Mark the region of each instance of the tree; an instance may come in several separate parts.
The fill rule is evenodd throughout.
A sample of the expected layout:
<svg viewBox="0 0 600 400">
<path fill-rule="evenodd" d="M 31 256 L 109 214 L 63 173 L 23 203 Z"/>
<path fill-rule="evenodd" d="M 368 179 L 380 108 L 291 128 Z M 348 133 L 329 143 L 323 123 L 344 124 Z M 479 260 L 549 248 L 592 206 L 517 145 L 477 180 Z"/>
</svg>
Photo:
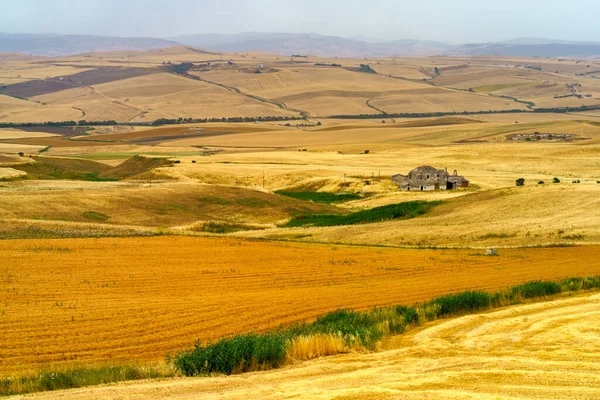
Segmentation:
<svg viewBox="0 0 600 400">
<path fill-rule="evenodd" d="M 542 180 L 541 179 L 538 183 L 538 185 L 543 185 L 545 182 Z"/>
<path fill-rule="evenodd" d="M 516 180 L 516 186 L 524 186 L 525 183 L 525 179 L 524 178 L 520 178 Z"/>
<path fill-rule="evenodd" d="M 553 183 L 560 183 L 560 179 L 556 177 L 553 178 Z"/>
</svg>

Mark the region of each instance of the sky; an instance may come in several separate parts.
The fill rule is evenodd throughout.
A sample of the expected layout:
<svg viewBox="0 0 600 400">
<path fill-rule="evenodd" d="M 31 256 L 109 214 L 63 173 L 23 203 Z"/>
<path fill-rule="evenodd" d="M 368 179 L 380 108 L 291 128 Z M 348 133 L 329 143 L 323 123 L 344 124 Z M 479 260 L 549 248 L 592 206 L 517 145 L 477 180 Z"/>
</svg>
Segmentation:
<svg viewBox="0 0 600 400">
<path fill-rule="evenodd" d="M 120 36 L 172 37 L 200 33 L 276 32 L 313 33 L 346 37 L 363 36 L 387 40 L 404 39 L 436 40 L 455 43 L 500 41 L 520 37 L 540 37 L 565 40 L 600 41 L 600 0 L 579 0 L 575 2 L 560 0 L 409 0 L 164 0 L 0 0 L 0 33 L 51 33 Z"/>
</svg>

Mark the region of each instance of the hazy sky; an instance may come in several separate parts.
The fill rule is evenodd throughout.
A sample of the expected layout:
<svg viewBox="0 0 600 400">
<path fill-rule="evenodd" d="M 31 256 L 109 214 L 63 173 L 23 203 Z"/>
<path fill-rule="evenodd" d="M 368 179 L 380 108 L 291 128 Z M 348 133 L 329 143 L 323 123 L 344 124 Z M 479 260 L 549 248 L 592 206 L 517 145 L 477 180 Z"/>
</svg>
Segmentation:
<svg viewBox="0 0 600 400">
<path fill-rule="evenodd" d="M 387 39 L 425 39 L 455 42 L 478 42 L 503 40 L 518 37 L 542 37 L 558 39 L 600 41 L 600 0 L 565 1 L 561 0 L 365 0 L 121 0 L 0 0 L 0 32 L 13 33 L 64 33 L 121 36 L 146 36 L 163 37 L 199 33 L 277 32 L 308 32 L 340 36 L 359 35 Z"/>
</svg>

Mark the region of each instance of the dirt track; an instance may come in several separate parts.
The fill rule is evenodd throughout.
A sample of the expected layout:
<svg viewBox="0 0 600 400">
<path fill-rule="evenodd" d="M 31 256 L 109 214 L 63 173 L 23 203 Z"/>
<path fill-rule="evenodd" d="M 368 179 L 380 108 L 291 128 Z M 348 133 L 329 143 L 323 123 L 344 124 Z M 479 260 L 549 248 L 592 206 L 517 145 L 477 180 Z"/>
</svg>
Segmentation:
<svg viewBox="0 0 600 400">
<path fill-rule="evenodd" d="M 542 303 L 519 306 L 482 315 L 472 315 L 431 325 L 392 340 L 387 346 L 390 350 L 372 354 L 349 354 L 307 362 L 279 370 L 228 377 L 186 379 L 126 384 L 37 395 L 36 398 L 93 399 L 111 398 L 116 399 L 167 398 L 176 399 L 204 398 L 231 399 L 327 398 L 346 399 L 402 399 L 406 398 L 467 399 L 547 399 L 600 398 L 600 295 L 596 294 Z"/>
</svg>

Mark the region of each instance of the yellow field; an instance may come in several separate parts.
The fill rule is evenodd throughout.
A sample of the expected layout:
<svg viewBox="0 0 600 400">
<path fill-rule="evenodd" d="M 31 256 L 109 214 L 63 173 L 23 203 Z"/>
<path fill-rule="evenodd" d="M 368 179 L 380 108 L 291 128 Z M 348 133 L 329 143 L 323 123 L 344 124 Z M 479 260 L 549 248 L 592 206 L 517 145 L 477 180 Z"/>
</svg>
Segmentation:
<svg viewBox="0 0 600 400">
<path fill-rule="evenodd" d="M 193 397 L 216 399 L 246 399 L 251 398 L 272 399 L 293 398 L 320 399 L 324 398 L 353 399 L 405 399 L 424 398 L 447 399 L 497 399 L 534 398 L 555 399 L 596 398 L 600 396 L 598 376 L 600 345 L 596 332 L 599 318 L 600 295 L 586 296 L 537 304 L 518 306 L 481 315 L 467 316 L 453 320 L 438 322 L 394 339 L 388 345 L 388 350 L 379 353 L 341 355 L 295 365 L 279 370 L 246 374 L 242 376 L 180 379 L 124 384 L 33 396 L 39 398 L 84 399 L 168 397 L 174 399 L 186 399 Z"/>
<path fill-rule="evenodd" d="M 321 245 L 281 244 L 232 240 L 181 237 L 125 238 L 0 241 L 0 316 L 4 328 L 0 337 L 0 370 L 2 374 L 27 371 L 51 364 L 57 366 L 75 363 L 153 361 L 163 359 L 167 352 L 190 346 L 197 339 L 206 340 L 241 332 L 263 330 L 294 322 L 307 320 L 331 310 L 346 307 L 358 309 L 394 303 L 411 304 L 450 292 L 471 289 L 491 290 L 534 279 L 553 279 L 600 274 L 600 264 L 595 262 L 600 254 L 598 247 L 503 250 L 499 257 L 485 257 L 468 250 L 409 250 Z"/>
<path fill-rule="evenodd" d="M 32 138 L 48 137 L 57 136 L 46 132 L 29 132 L 16 129 L 6 128 L 0 128 L 0 140 L 9 139 Z"/>
</svg>

